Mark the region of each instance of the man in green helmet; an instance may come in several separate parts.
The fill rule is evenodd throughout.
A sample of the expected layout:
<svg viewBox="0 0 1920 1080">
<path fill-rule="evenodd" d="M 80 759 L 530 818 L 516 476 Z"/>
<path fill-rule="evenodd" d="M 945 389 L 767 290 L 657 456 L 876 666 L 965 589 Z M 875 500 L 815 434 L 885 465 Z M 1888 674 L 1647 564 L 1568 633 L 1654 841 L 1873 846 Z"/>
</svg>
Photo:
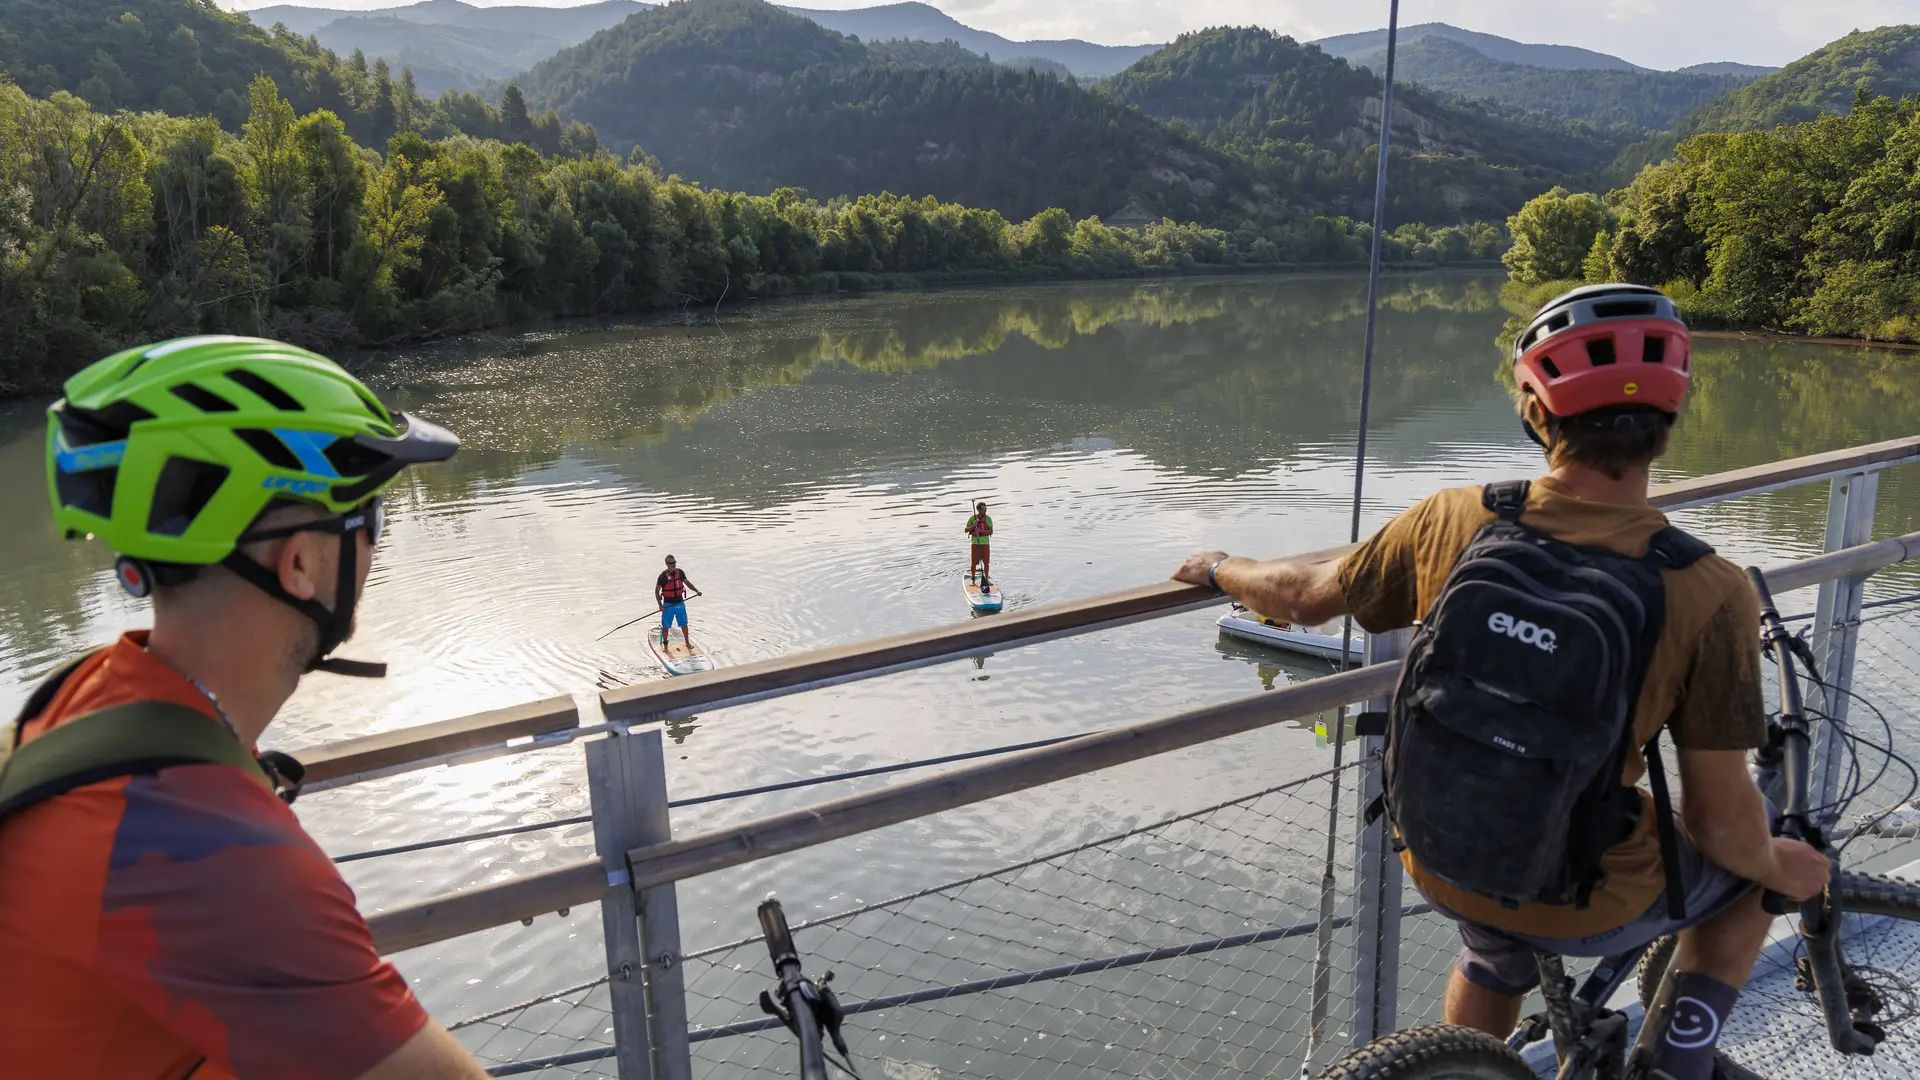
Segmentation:
<svg viewBox="0 0 1920 1080">
<path fill-rule="evenodd" d="M 62 669 L 34 693 L 14 724 L 0 784 L 0 1039 L 7 1075 L 160 1080 L 298 1076 L 315 1080 L 475 1080 L 486 1073 L 422 1008 L 395 969 L 379 957 L 349 888 L 288 807 L 298 765 L 253 747 L 307 671 L 376 676 L 384 669 L 331 655 L 348 636 L 383 520 L 379 494 L 406 466 L 449 459 L 459 441 L 441 428 L 386 408 L 335 363 L 301 349 L 256 339 L 202 336 L 118 353 L 73 376 L 49 412 L 48 477 L 56 524 L 72 537 L 96 536 L 112 546 L 122 587 L 154 600 L 153 630 L 132 633 Z"/>
</svg>

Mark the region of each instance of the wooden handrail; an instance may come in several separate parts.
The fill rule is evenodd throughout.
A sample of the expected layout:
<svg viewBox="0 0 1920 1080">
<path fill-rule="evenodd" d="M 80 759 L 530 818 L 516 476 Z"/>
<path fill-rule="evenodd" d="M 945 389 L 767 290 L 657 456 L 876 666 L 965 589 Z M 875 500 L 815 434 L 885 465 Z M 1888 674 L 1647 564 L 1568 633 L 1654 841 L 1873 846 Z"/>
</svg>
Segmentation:
<svg viewBox="0 0 1920 1080">
<path fill-rule="evenodd" d="M 316 783 L 405 763 L 425 757 L 435 757 L 497 745 L 518 737 L 535 736 L 579 725 L 578 709 L 570 697 L 557 697 L 479 714 L 425 724 L 311 748 L 293 755 L 306 767 L 306 783 Z"/>
<path fill-rule="evenodd" d="M 1384 693 L 1397 676 L 1397 665 L 1384 664 L 1326 677 L 1178 715 L 1122 725 L 1076 739 L 874 791 L 714 830 L 628 853 L 635 888 L 684 879 L 1094 771 L 1272 725 Z M 384 953 L 420 946 L 593 901 L 609 885 L 597 861 L 581 862 L 392 909 L 369 917 L 377 949 Z M 1920 532 L 1765 570 L 1771 590 L 1782 593 L 1833 578 L 1863 574 L 1920 557 Z"/>
<path fill-rule="evenodd" d="M 1008 643 L 1023 645 L 1110 628 L 1186 610 L 1223 604 L 1227 599 L 1211 589 L 1168 581 L 1094 597 L 1036 607 L 981 620 L 935 626 L 903 634 L 785 656 L 686 677 L 619 688 L 601 693 L 602 708 L 608 718 L 631 721 L 665 719 L 890 673 L 976 654 Z M 1344 545 L 1297 556 L 1308 561 L 1340 559 L 1351 547 Z"/>
<path fill-rule="evenodd" d="M 608 718 L 630 722 L 667 719 L 891 673 L 973 655 L 994 647 L 1028 644 L 1091 632 L 1224 602 L 1224 598 L 1200 588 L 1165 582 L 1120 592 L 1008 613 L 994 618 L 934 627 L 896 636 L 770 659 L 695 675 L 610 690 L 600 695 Z M 1879 469 L 1920 459 L 1920 436 L 1818 454 L 1657 486 L 1649 494 L 1656 508 L 1678 509 L 1854 472 Z M 434 724 L 381 735 L 379 766 L 358 762 L 344 769 L 332 764 L 342 753 L 333 744 L 295 753 L 297 758 L 322 762 L 327 778 L 433 760 L 490 743 L 483 741 L 454 744 L 444 741 Z M 1355 547 L 1343 544 L 1295 557 L 1322 560 L 1342 558 Z M 502 714 L 441 723 L 456 726 Z M 550 702 L 521 707 L 540 710 Z"/>
<path fill-rule="evenodd" d="M 1665 511 L 1769 491 L 1856 472 L 1873 471 L 1920 460 L 1920 435 L 1822 453 L 1657 486 L 1649 493 L 1652 504 Z"/>
</svg>

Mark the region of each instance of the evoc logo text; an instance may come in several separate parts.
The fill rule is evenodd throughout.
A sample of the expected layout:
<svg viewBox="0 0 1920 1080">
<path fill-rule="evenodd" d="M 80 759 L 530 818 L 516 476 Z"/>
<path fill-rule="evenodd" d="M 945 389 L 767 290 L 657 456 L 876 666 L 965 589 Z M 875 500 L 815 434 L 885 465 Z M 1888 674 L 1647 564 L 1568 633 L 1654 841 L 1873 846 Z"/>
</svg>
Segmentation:
<svg viewBox="0 0 1920 1080">
<path fill-rule="evenodd" d="M 1558 645 L 1555 631 L 1524 620 L 1517 620 L 1508 613 L 1498 612 L 1489 616 L 1488 627 L 1493 632 L 1517 639 L 1548 653 L 1553 653 Z"/>
</svg>

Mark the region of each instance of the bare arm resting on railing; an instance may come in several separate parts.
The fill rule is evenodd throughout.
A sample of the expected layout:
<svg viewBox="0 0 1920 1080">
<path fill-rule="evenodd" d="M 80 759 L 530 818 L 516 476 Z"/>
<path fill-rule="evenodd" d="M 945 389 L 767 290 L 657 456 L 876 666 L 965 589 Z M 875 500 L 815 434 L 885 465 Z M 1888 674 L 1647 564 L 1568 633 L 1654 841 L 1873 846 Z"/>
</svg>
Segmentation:
<svg viewBox="0 0 1920 1080">
<path fill-rule="evenodd" d="M 1221 552 L 1205 552 L 1190 556 L 1174 575 L 1172 579 L 1201 586 L 1212 585 L 1268 619 L 1308 626 L 1319 624 L 1347 613 L 1348 606 L 1339 582 L 1340 560 L 1309 561 L 1287 558 L 1263 561 L 1226 555 Z"/>
<path fill-rule="evenodd" d="M 370 1071 L 362 1075 L 358 1080 L 482 1080 L 488 1075 L 477 1061 L 438 1023 L 430 1022 L 391 1055 Z"/>
</svg>

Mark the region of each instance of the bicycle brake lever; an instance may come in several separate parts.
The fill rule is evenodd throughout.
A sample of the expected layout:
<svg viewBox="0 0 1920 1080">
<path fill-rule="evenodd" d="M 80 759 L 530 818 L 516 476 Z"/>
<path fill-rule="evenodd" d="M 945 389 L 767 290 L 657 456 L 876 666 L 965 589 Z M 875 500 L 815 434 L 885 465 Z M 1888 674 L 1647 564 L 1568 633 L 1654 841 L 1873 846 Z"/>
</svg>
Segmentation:
<svg viewBox="0 0 1920 1080">
<path fill-rule="evenodd" d="M 777 1004 L 769 991 L 763 990 L 759 996 L 759 1003 L 762 1011 L 780 1020 L 783 1025 L 793 1034 L 798 1035 L 798 1030 L 795 1020 L 790 1011 Z"/>
</svg>

